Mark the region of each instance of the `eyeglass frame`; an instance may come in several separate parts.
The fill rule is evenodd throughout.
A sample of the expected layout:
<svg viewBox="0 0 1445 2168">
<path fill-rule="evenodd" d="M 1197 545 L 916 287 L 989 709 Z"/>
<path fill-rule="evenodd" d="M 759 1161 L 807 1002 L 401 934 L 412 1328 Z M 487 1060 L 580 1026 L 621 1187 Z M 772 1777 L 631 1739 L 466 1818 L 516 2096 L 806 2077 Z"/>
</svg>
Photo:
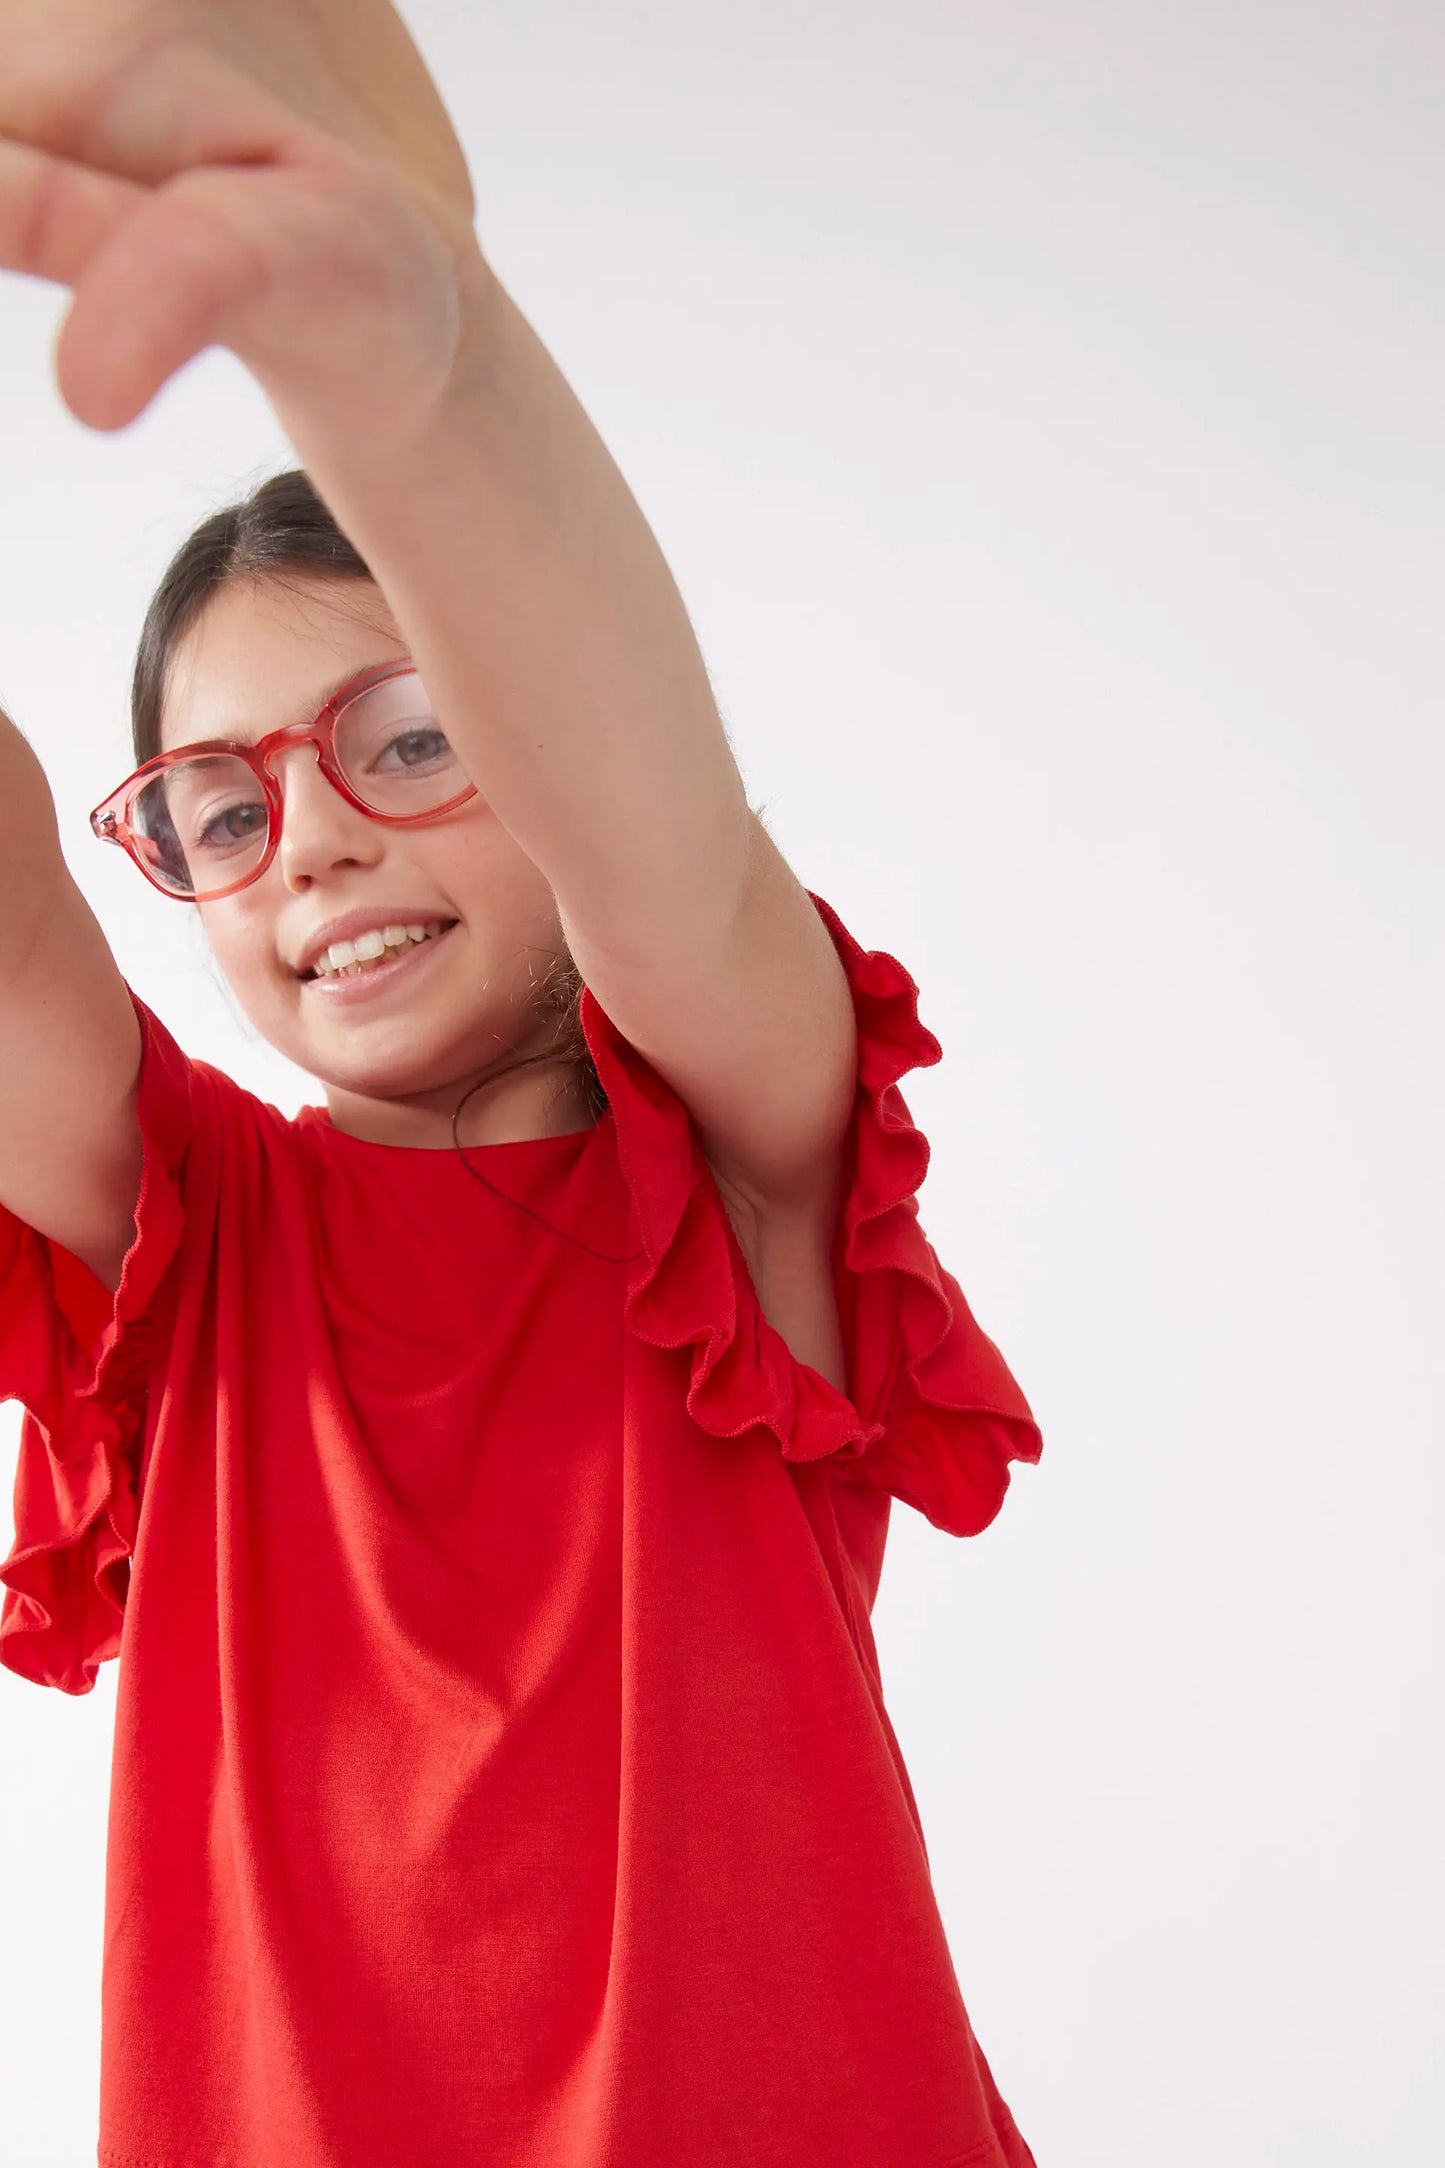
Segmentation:
<svg viewBox="0 0 1445 2168">
<path fill-rule="evenodd" d="M 220 738 L 200 741 L 159 754 L 140 766 L 89 814 L 90 825 L 96 837 L 123 849 L 154 888 L 169 899 L 187 903 L 214 902 L 237 893 L 263 875 L 273 861 L 280 843 L 284 816 L 284 793 L 271 765 L 281 750 L 307 743 L 316 745 L 319 769 L 342 799 L 368 818 L 392 827 L 412 826 L 436 820 L 476 795 L 478 786 L 473 782 L 446 803 L 411 814 L 384 814 L 367 805 L 348 784 L 335 755 L 334 731 L 343 711 L 366 692 L 396 676 L 418 674 L 413 659 L 408 657 L 364 670 L 337 690 L 311 721 L 284 726 L 251 743 Z M 183 762 L 214 753 L 238 757 L 252 770 L 262 791 L 268 812 L 267 843 L 256 866 L 238 881 L 200 897 L 173 889 L 157 878 L 144 859 L 130 818 L 136 797 L 160 773 Z"/>
</svg>

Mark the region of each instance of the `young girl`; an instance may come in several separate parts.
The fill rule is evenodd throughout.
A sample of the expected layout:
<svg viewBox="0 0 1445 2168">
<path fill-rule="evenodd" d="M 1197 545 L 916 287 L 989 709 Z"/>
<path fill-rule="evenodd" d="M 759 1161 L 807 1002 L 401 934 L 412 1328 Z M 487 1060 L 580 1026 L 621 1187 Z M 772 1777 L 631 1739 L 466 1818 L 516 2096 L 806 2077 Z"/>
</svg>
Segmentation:
<svg viewBox="0 0 1445 2168">
<path fill-rule="evenodd" d="M 193 906 L 245 1014 L 325 1095 L 291 1119 L 181 1048 L 123 979 L 64 864 L 46 779 L 15 726 L 0 723 L 0 1391 L 25 1403 L 0 1653 L 15 1673 L 78 1694 L 119 1653 L 103 1982 L 101 2168 L 1025 2168 L 1033 2161 L 970 2030 L 935 1901 L 915 1801 L 885 1708 L 870 1621 L 893 1497 L 959 1536 L 982 1531 L 1041 1440 L 1025 1398 L 920 1229 L 916 1194 L 929 1158 L 897 1080 L 940 1057 L 908 974 L 796 881 L 746 802 L 683 607 L 644 519 L 560 375 L 479 252 L 466 162 L 404 29 L 382 0 L 172 7 L 139 0 L 0 0 L 0 262 L 76 289 L 55 362 L 70 409 L 102 430 L 128 424 L 186 359 L 223 342 L 255 372 L 303 460 L 186 541 L 148 611 L 134 681 L 135 768 L 92 815 L 163 899 Z"/>
</svg>

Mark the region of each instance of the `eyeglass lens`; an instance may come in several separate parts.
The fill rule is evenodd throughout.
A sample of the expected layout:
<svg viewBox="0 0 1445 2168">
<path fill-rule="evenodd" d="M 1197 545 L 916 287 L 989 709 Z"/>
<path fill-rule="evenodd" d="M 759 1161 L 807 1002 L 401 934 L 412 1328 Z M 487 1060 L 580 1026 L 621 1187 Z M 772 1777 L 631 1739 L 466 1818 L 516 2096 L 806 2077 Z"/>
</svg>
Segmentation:
<svg viewBox="0 0 1445 2168">
<path fill-rule="evenodd" d="M 196 899 L 233 886 L 255 868 L 267 847 L 270 815 L 267 800 L 251 767 L 234 754 L 203 754 L 165 769 L 139 791 L 130 813 L 135 840 L 155 878 L 174 893 Z M 437 722 L 416 672 L 406 672 L 384 680 L 353 697 L 335 718 L 334 743 L 337 763 L 350 788 L 371 810 L 390 815 L 416 814 L 441 806 L 466 787 L 466 776 Z"/>
</svg>

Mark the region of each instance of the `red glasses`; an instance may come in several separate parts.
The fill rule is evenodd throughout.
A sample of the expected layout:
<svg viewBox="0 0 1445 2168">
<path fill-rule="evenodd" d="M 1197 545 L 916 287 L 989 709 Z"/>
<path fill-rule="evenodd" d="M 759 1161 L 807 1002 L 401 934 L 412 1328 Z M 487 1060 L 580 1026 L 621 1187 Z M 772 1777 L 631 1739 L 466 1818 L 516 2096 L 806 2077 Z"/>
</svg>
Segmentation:
<svg viewBox="0 0 1445 2168">
<path fill-rule="evenodd" d="M 433 713 L 413 662 L 401 660 L 362 672 L 335 693 L 311 722 L 282 727 L 251 744 L 230 740 L 206 740 L 158 755 L 144 764 L 92 811 L 89 822 L 97 837 L 125 849 L 154 888 L 183 901 L 217 900 L 243 888 L 267 871 L 279 842 L 285 805 L 275 763 L 284 749 L 314 743 L 321 770 L 338 794 L 361 813 L 389 825 L 404 826 L 434 820 L 476 795 Z"/>
</svg>

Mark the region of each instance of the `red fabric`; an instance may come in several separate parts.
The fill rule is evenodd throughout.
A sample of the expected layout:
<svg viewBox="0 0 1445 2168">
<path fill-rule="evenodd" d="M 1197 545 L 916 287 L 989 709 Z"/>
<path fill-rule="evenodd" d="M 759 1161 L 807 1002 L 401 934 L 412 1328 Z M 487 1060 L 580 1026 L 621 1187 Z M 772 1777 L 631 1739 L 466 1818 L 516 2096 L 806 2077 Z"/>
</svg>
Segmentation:
<svg viewBox="0 0 1445 2168">
<path fill-rule="evenodd" d="M 141 1000 L 144 1167 L 135 1238 L 115 1300 L 76 1260 L 0 1209 L 0 1393 L 26 1402 L 0 1655 L 20 1675 L 79 1695 L 120 1654 L 107 1866 L 99 2163 L 112 2168 L 756 2168 L 1033 2168 L 969 2025 L 938 1913 L 913 1794 L 884 1705 L 870 1623 L 893 1496 L 959 1536 L 982 1530 L 1001 1506 L 1011 1459 L 1038 1460 L 1042 1440 L 1021 1391 L 922 1233 L 915 1194 L 929 1158 L 896 1081 L 940 1056 L 901 964 L 860 947 L 815 897 L 848 972 L 858 1018 L 860 1079 L 835 1265 L 852 1396 L 797 1361 L 767 1322 L 686 1109 L 589 995 L 582 1019 L 611 1106 L 592 1131 L 472 1151 L 497 1186 L 622 1264 L 564 1242 L 475 1182 L 455 1156 L 353 1140 L 313 1106 L 292 1120 L 181 1049 Z"/>
</svg>

